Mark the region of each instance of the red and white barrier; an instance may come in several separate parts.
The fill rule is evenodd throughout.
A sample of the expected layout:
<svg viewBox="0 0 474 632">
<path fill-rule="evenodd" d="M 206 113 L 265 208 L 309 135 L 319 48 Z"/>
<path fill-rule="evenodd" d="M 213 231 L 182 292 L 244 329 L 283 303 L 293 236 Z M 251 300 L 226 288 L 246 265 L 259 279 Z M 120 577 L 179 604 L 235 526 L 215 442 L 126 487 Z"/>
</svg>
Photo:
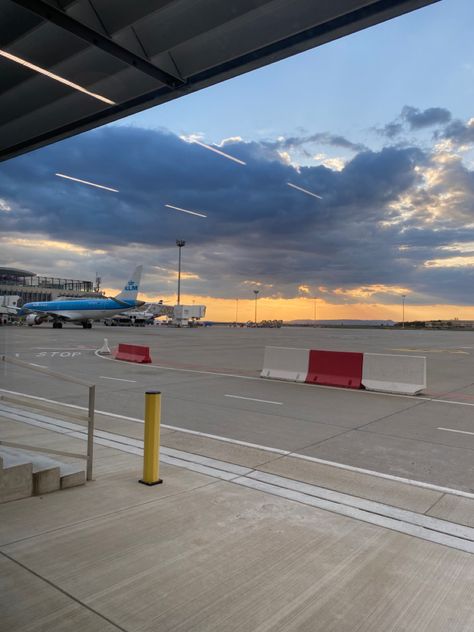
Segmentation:
<svg viewBox="0 0 474 632">
<path fill-rule="evenodd" d="M 299 382 L 305 382 L 308 374 L 309 356 L 309 350 L 307 349 L 272 347 L 265 347 L 264 363 L 261 377 L 264 377 L 283 380 Z"/>
<path fill-rule="evenodd" d="M 115 353 L 115 359 L 120 360 L 131 362 L 140 363 L 151 363 L 152 361 L 150 356 L 150 352 L 149 347 L 136 345 L 132 345 L 120 343 Z"/>
<path fill-rule="evenodd" d="M 363 388 L 374 391 L 414 395 L 426 389 L 426 358 L 421 356 L 410 356 L 317 350 L 275 347 L 265 347 L 264 366 L 260 377 L 322 385 L 359 389 Z"/>
</svg>

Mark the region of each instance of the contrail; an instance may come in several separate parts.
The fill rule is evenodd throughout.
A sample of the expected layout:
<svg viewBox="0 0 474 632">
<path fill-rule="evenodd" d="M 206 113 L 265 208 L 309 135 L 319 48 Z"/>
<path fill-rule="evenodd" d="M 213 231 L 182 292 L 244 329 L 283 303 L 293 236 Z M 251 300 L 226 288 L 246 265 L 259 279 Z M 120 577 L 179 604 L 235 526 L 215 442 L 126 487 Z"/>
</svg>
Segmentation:
<svg viewBox="0 0 474 632">
<path fill-rule="evenodd" d="M 113 192 L 119 192 L 119 190 L 102 185 L 94 183 L 77 178 L 63 174 L 59 173 L 55 173 L 56 176 L 67 179 L 84 184 L 98 188 L 107 190 Z"/>
<path fill-rule="evenodd" d="M 323 199 L 322 197 L 318 195 L 303 188 L 289 182 L 287 182 L 287 185 L 291 187 L 307 194 L 314 197 L 319 199 Z"/>
<path fill-rule="evenodd" d="M 207 218 L 207 215 L 193 211 L 174 206 L 169 204 L 165 204 L 165 207 L 173 209 L 179 211 L 194 215 L 201 217 Z"/>
</svg>

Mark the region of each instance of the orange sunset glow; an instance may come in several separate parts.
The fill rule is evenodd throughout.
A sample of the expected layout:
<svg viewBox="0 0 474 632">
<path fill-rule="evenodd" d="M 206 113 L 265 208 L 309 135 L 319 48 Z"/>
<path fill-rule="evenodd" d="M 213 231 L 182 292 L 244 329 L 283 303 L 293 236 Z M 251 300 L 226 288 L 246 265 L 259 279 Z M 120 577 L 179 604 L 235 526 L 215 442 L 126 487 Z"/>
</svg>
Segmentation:
<svg viewBox="0 0 474 632">
<path fill-rule="evenodd" d="M 392 320 L 397 322 L 402 320 L 402 301 L 387 304 L 367 303 L 362 302 L 347 304 L 336 304 L 318 297 L 315 306 L 315 299 L 306 297 L 286 298 L 259 297 L 257 308 L 257 321 L 278 319 L 284 321 L 301 320 L 314 320 L 316 311 L 316 320 Z M 237 299 L 219 298 L 185 293 L 181 295 L 181 304 L 201 304 L 207 306 L 206 319 L 224 322 L 245 322 L 254 320 L 255 308 L 255 298 L 241 298 Z M 447 320 L 451 319 L 469 320 L 474 319 L 474 307 L 454 305 L 411 305 L 407 299 L 405 303 L 405 320 Z M 139 298 L 147 302 L 156 302 L 161 299 L 165 304 L 172 305 L 176 304 L 176 294 L 167 294 L 153 295 L 140 293 Z M 115 295 L 119 288 L 108 288 L 104 290 L 106 295 Z"/>
</svg>

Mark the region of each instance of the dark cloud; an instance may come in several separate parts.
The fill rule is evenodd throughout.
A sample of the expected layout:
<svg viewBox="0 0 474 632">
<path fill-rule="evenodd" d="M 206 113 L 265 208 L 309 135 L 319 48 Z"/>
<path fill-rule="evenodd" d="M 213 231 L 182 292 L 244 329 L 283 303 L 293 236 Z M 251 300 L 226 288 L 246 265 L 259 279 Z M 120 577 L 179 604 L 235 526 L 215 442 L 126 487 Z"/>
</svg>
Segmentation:
<svg viewBox="0 0 474 632">
<path fill-rule="evenodd" d="M 405 105 L 400 114 L 395 120 L 376 130 L 382 136 L 392 139 L 402 134 L 405 130 L 412 131 L 416 131 L 435 126 L 445 125 L 451 121 L 452 116 L 450 111 L 444 108 L 438 107 L 433 107 L 422 110 L 413 106 Z"/>
<path fill-rule="evenodd" d="M 342 136 L 333 134 L 326 132 L 322 132 L 308 135 L 286 137 L 275 141 L 266 141 L 261 143 L 269 148 L 274 149 L 289 150 L 299 148 L 309 144 L 317 144 L 341 148 L 357 152 L 364 151 L 367 147 L 360 143 L 354 143 Z"/>
<path fill-rule="evenodd" d="M 474 143 L 474 124 L 467 124 L 460 120 L 454 120 L 437 136 L 448 139 L 456 143 L 461 145 Z"/>
<path fill-rule="evenodd" d="M 298 285 L 341 287 L 378 284 L 411 287 L 421 296 L 466 300 L 466 293 L 454 278 L 471 278 L 466 270 L 443 269 L 443 284 L 435 282 L 440 270 L 425 266 L 423 262 L 454 255 L 443 249 L 454 242 L 474 241 L 474 230 L 466 225 L 474 221 L 474 175 L 459 161 L 440 163 L 417 147 L 387 147 L 376 153 L 336 135 L 322 135 L 336 145 L 357 151 L 340 172 L 321 166 L 295 168 L 283 162 L 277 151 L 289 147 L 277 142 L 231 142 L 224 150 L 247 163 L 241 166 L 167 132 L 111 125 L 0 164 L 0 198 L 13 210 L 0 212 L 3 263 L 34 268 L 38 272 L 88 278 L 98 269 L 108 284 L 119 284 L 133 264 L 144 261 L 147 271 L 146 291 L 155 293 L 171 291 L 175 287 L 176 237 L 188 241 L 183 254 L 184 270 L 195 276 L 183 282 L 187 291 L 225 297 L 251 291 L 245 281 L 259 281 L 267 287 L 264 293 L 295 297 Z M 85 248 L 86 252 L 39 248 L 35 251 L 20 241 L 25 238 L 70 242 Z M 119 188 L 119 194 L 90 188 L 54 177 L 56 171 Z M 452 217 L 436 216 L 433 210 L 448 191 L 456 191 Z M 207 220 L 165 208 L 166 203 L 208 214 Z M 427 188 L 421 173 L 428 168 L 440 170 L 436 182 Z M 321 195 L 321 201 L 286 186 L 288 181 Z M 305 135 L 312 142 L 322 134 Z"/>
<path fill-rule="evenodd" d="M 406 122 L 411 130 L 416 130 L 437 125 L 447 124 L 451 119 L 451 112 L 445 108 L 437 107 L 433 107 L 421 110 L 412 106 L 405 105 L 402 110 L 401 115 L 401 119 Z"/>
<path fill-rule="evenodd" d="M 403 130 L 403 124 L 395 122 L 387 123 L 383 128 L 377 130 L 380 134 L 388 138 L 392 139 L 399 135 Z"/>
</svg>

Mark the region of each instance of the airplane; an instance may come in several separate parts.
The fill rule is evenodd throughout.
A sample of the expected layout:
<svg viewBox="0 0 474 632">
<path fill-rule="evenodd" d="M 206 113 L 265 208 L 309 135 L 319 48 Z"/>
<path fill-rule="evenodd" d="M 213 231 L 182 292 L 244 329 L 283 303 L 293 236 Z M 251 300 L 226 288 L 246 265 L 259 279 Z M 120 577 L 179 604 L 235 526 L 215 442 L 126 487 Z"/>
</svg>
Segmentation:
<svg viewBox="0 0 474 632">
<path fill-rule="evenodd" d="M 71 322 L 75 324 L 82 324 L 84 329 L 91 329 L 93 320 L 107 317 L 142 306 L 146 302 L 137 300 L 138 292 L 143 266 L 139 265 L 135 270 L 131 278 L 126 284 L 123 290 L 116 297 L 89 299 L 74 299 L 27 303 L 19 309 L 18 316 L 26 316 L 26 321 L 29 326 L 39 325 L 49 319 L 53 319 L 53 328 L 62 328 L 63 322 Z"/>
</svg>

